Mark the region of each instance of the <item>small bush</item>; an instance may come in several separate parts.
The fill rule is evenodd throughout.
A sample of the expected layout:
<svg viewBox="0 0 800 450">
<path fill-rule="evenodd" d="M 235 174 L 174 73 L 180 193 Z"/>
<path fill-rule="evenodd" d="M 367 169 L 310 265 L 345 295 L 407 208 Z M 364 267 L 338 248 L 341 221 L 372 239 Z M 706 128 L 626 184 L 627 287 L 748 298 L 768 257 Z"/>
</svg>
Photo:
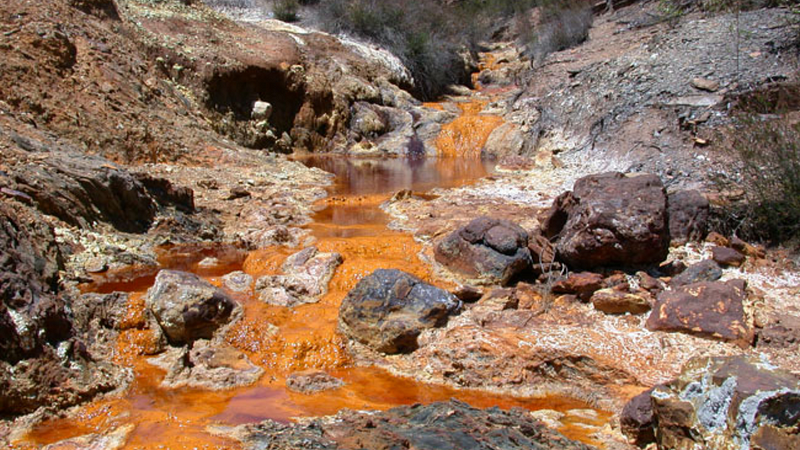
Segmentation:
<svg viewBox="0 0 800 450">
<path fill-rule="evenodd" d="M 531 46 L 529 50 L 535 60 L 540 61 L 553 52 L 565 50 L 581 44 L 588 39 L 593 17 L 590 3 L 584 2 L 573 2 L 557 0 L 543 3 L 540 24 L 533 30 Z"/>
<path fill-rule="evenodd" d="M 299 4 L 298 0 L 276 0 L 273 6 L 273 13 L 276 19 L 286 22 L 296 22 L 299 18 L 298 16 Z"/>
<path fill-rule="evenodd" d="M 757 116 L 747 116 L 737 122 L 732 134 L 732 144 L 729 151 L 733 157 L 732 176 L 715 178 L 716 186 L 723 191 L 741 190 L 741 200 L 728 206 L 725 210 L 719 227 L 722 231 L 738 235 L 745 238 L 770 241 L 776 244 L 796 237 L 800 234 L 800 126 L 789 123 L 782 119 L 765 120 Z"/>
</svg>

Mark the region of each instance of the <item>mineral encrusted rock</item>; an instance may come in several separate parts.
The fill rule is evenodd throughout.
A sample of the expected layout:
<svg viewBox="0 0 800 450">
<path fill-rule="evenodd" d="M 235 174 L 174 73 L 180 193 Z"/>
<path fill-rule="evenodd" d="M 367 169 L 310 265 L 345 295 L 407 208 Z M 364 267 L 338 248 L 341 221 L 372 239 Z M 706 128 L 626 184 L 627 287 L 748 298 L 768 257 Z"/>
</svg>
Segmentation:
<svg viewBox="0 0 800 450">
<path fill-rule="evenodd" d="M 425 329 L 443 325 L 449 316 L 459 311 L 462 303 L 455 296 L 441 289 L 426 283 L 410 274 L 395 269 L 379 269 L 363 279 L 348 294 L 342 302 L 339 313 L 339 326 L 345 335 L 377 351 L 389 354 L 412 352 L 418 347 L 417 337 Z"/>
<path fill-rule="evenodd" d="M 309 247 L 288 257 L 282 267 L 283 275 L 270 275 L 259 278 L 256 282 L 255 289 L 262 301 L 275 305 L 291 307 L 303 304 L 317 302 L 328 290 L 328 284 L 333 276 L 336 269 L 344 261 L 339 253 L 320 253 L 316 247 Z"/>
<path fill-rule="evenodd" d="M 668 384 L 658 386 L 635 398 L 625 407 L 621 418 L 622 430 L 642 447 L 653 441 L 662 449 L 679 449 L 710 448 L 722 450 L 789 449 L 800 448 L 800 438 L 797 434 L 797 428 L 800 423 L 800 382 L 796 376 L 778 369 L 767 362 L 753 357 L 737 356 L 729 357 L 696 358 L 687 363 L 680 375 Z"/>
<path fill-rule="evenodd" d="M 745 312 L 746 284 L 743 280 L 730 280 L 726 282 L 702 282 L 684 285 L 678 288 L 660 293 L 646 324 L 647 328 L 654 331 L 682 332 L 704 337 L 731 341 L 743 346 L 748 346 L 753 343 L 754 332 L 751 322 Z"/>
</svg>

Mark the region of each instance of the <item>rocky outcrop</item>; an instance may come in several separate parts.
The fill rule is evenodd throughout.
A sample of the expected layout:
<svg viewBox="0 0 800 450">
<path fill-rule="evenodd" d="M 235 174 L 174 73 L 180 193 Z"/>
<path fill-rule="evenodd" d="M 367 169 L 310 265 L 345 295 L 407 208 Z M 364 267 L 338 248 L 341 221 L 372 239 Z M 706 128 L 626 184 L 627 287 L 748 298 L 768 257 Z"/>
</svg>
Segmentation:
<svg viewBox="0 0 800 450">
<path fill-rule="evenodd" d="M 669 195 L 668 200 L 668 210 L 669 230 L 672 244 L 681 244 L 691 241 L 701 241 L 705 238 L 708 228 L 708 224 L 710 205 L 707 199 L 699 192 L 695 190 L 682 190 Z"/>
<path fill-rule="evenodd" d="M 477 283 L 488 284 L 507 284 L 514 276 L 530 267 L 531 263 L 531 255 L 527 247 L 528 235 L 522 228 L 508 221 L 486 217 L 479 217 L 444 238 L 435 245 L 434 252 L 435 260 L 450 270 Z"/>
<path fill-rule="evenodd" d="M 84 228 L 91 228 L 95 222 L 106 222 L 112 224 L 121 231 L 134 232 L 143 232 L 149 228 L 157 211 L 157 205 L 149 195 L 144 185 L 132 174 L 102 158 L 74 153 L 53 152 L 48 154 L 48 158 L 14 167 L 16 189 L 30 196 L 42 212 L 55 216 L 69 224 Z"/>
<path fill-rule="evenodd" d="M 262 301 L 275 305 L 291 307 L 303 304 L 317 302 L 328 290 L 328 284 L 333 276 L 336 269 L 344 261 L 339 253 L 320 253 L 316 247 L 310 247 L 288 257 L 282 267 L 283 275 L 270 275 L 259 278 L 256 282 L 255 289 Z"/>
<path fill-rule="evenodd" d="M 625 408 L 621 418 L 622 430 L 642 447 L 653 441 L 662 449 L 712 448 L 721 450 L 780 449 L 799 448 L 800 438 L 796 433 L 800 415 L 797 406 L 800 401 L 800 382 L 795 376 L 777 369 L 768 363 L 751 357 L 731 357 L 700 358 L 690 361 L 676 379 L 634 398 Z"/>
<path fill-rule="evenodd" d="M 443 325 L 449 316 L 457 312 L 461 307 L 461 302 L 452 294 L 426 283 L 410 274 L 397 270 L 379 269 L 363 279 L 348 294 L 342 302 L 339 313 L 339 326 L 343 333 L 349 338 L 357 341 L 377 351 L 389 354 L 411 352 L 418 348 L 417 337 L 423 330 Z"/>
<path fill-rule="evenodd" d="M 52 229 L 41 216 L 21 205 L 0 202 L 0 336 L 0 409 L 0 415 L 11 416 L 29 413 L 42 406 L 58 408 L 71 406 L 123 385 L 129 380 L 126 372 L 89 352 L 70 313 L 71 297 L 59 287 L 58 272 L 63 269 L 63 257 Z M 80 325 L 90 322 L 87 318 Z"/>
<path fill-rule="evenodd" d="M 746 284 L 743 280 L 731 280 L 726 282 L 703 282 L 688 284 L 672 290 L 665 291 L 658 295 L 654 308 L 647 321 L 647 328 L 654 331 L 682 332 L 704 337 L 732 341 L 743 346 L 748 346 L 753 343 L 754 332 L 751 322 L 745 312 Z"/>
<path fill-rule="evenodd" d="M 191 273 L 169 270 L 163 270 L 158 273 L 154 285 L 148 290 L 146 300 L 147 308 L 153 316 L 171 344 L 180 345 L 189 344 L 198 339 L 211 339 L 215 331 L 229 322 L 235 311 L 240 308 L 238 304 L 220 289 Z"/>
<path fill-rule="evenodd" d="M 572 267 L 588 269 L 605 266 L 632 266 L 662 262 L 667 254 L 669 242 L 669 232 L 667 220 L 667 205 L 665 189 L 659 178 L 651 174 L 623 174 L 616 171 L 584 177 L 576 181 L 572 193 L 560 196 L 543 219 L 544 235 L 550 237 L 558 235 L 556 246 L 558 258 Z"/>
<path fill-rule="evenodd" d="M 330 418 L 316 419 L 300 424 L 285 425 L 270 421 L 238 427 L 232 430 L 220 428 L 212 430 L 219 434 L 236 438 L 249 450 L 268 448 L 277 450 L 302 448 L 323 450 L 368 449 L 385 450 L 400 448 L 410 448 L 421 450 L 460 449 L 466 450 L 513 449 L 537 449 L 588 450 L 592 447 L 571 440 L 549 428 L 525 411 L 518 409 L 503 411 L 498 408 L 478 409 L 456 400 L 425 405 L 404 406 L 381 412 L 358 412 L 345 410 Z"/>
</svg>

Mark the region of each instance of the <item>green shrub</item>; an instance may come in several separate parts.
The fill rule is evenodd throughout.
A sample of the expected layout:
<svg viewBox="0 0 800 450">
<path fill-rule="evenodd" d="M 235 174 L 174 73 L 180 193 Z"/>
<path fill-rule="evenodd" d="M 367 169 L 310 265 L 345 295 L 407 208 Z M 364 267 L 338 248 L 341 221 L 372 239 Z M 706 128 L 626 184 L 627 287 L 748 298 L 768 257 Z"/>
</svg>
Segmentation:
<svg viewBox="0 0 800 450">
<path fill-rule="evenodd" d="M 739 191 L 740 199 L 724 208 L 718 226 L 722 231 L 751 239 L 763 240 L 779 243 L 799 236 L 800 230 L 800 126 L 790 123 L 783 119 L 767 120 L 758 115 L 748 115 L 738 121 L 731 133 L 732 143 L 728 151 L 733 161 L 727 177 L 718 176 L 714 181 L 720 190 L 726 192 Z"/>
<path fill-rule="evenodd" d="M 276 0 L 273 6 L 273 13 L 276 19 L 286 22 L 294 22 L 298 20 L 299 3 L 298 0 Z"/>
</svg>

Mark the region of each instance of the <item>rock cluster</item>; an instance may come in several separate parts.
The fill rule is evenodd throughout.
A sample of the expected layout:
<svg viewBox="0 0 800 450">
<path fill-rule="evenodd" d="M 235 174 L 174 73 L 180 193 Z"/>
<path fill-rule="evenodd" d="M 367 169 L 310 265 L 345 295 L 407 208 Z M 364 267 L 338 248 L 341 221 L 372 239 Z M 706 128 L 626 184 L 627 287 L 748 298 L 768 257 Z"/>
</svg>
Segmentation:
<svg viewBox="0 0 800 450">
<path fill-rule="evenodd" d="M 675 380 L 647 391 L 631 400 L 623 410 L 620 420 L 622 430 L 629 438 L 642 447 L 653 442 L 665 449 L 712 448 L 722 450 L 763 449 L 789 449 L 800 448 L 800 437 L 796 434 L 800 418 L 800 382 L 795 376 L 777 369 L 766 362 L 750 357 L 731 357 L 699 358 L 689 362 Z"/>
</svg>

